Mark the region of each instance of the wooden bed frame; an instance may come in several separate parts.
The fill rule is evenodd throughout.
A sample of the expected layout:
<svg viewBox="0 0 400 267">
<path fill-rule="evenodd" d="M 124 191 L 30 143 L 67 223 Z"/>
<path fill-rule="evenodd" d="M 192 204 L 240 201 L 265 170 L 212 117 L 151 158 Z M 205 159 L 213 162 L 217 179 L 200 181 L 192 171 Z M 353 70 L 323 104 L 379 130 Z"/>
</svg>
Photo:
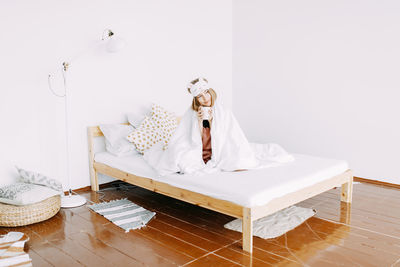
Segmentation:
<svg viewBox="0 0 400 267">
<path fill-rule="evenodd" d="M 252 253 L 253 249 L 253 242 L 252 225 L 253 221 L 295 204 L 336 187 L 341 186 L 341 201 L 351 203 L 352 199 L 352 192 L 353 178 L 352 171 L 348 170 L 341 174 L 297 191 L 275 199 L 263 206 L 245 207 L 225 200 L 217 199 L 212 197 L 187 190 L 148 178 L 134 175 L 95 161 L 94 158 L 94 138 L 103 136 L 103 134 L 98 126 L 88 127 L 88 140 L 90 168 L 91 184 L 91 188 L 94 192 L 99 190 L 98 173 L 100 173 L 149 190 L 159 193 L 196 205 L 238 218 L 242 219 L 243 238 L 242 242 L 243 250 Z"/>
</svg>

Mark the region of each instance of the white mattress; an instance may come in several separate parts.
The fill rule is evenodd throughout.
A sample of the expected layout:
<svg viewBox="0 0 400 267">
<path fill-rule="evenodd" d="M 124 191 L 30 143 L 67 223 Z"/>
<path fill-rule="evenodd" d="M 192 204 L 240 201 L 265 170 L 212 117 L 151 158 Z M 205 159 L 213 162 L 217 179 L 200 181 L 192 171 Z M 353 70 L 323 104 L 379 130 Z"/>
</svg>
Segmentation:
<svg viewBox="0 0 400 267">
<path fill-rule="evenodd" d="M 169 184 L 173 186 L 199 193 L 219 199 L 226 200 L 247 207 L 251 207 L 264 205 L 273 199 L 298 190 L 345 172 L 348 168 L 347 162 L 340 160 L 321 158 L 298 154 L 293 154 L 295 161 L 277 166 L 268 168 L 237 172 L 218 172 L 199 176 L 175 174 L 161 177 L 144 161 L 141 155 L 135 155 L 128 157 L 117 157 L 107 152 L 100 152 L 95 154 L 95 161 L 124 171 L 133 174 Z"/>
</svg>

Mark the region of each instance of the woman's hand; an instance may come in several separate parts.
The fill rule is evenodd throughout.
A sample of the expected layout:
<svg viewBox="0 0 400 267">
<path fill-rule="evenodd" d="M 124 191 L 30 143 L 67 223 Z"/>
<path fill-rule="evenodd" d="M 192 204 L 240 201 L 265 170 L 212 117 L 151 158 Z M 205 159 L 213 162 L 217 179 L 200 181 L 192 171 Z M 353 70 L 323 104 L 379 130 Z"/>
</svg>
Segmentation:
<svg viewBox="0 0 400 267">
<path fill-rule="evenodd" d="M 210 123 L 213 118 L 213 110 L 211 108 L 208 110 L 209 114 L 209 122 L 210 120 Z"/>
<path fill-rule="evenodd" d="M 200 107 L 197 112 L 198 120 L 201 121 L 203 120 L 203 111 L 201 107 Z"/>
<path fill-rule="evenodd" d="M 211 108 L 206 110 L 207 113 L 208 111 L 208 116 L 205 116 L 207 114 L 204 114 L 205 111 L 200 107 L 197 112 L 198 120 L 201 121 L 205 118 L 203 117 L 206 117 L 210 122 L 213 118 L 213 113 Z"/>
</svg>

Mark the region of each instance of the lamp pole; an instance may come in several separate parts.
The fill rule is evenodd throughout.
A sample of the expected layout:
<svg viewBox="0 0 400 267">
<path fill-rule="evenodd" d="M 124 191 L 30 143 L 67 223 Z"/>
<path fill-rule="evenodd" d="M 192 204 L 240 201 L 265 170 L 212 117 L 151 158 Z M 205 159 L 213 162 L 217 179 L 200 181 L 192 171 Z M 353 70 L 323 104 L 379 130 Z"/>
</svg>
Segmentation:
<svg viewBox="0 0 400 267">
<path fill-rule="evenodd" d="M 61 208 L 68 208 L 77 207 L 86 204 L 86 199 L 79 195 L 72 195 L 71 183 L 70 170 L 70 166 L 69 155 L 70 157 L 69 148 L 69 133 L 68 100 L 68 90 L 66 74 L 70 64 L 66 62 L 63 62 L 63 67 L 62 72 L 63 70 L 64 84 L 64 107 L 65 111 L 64 114 L 65 126 L 66 160 L 66 171 L 69 189 L 68 191 L 68 195 L 61 198 Z"/>
</svg>

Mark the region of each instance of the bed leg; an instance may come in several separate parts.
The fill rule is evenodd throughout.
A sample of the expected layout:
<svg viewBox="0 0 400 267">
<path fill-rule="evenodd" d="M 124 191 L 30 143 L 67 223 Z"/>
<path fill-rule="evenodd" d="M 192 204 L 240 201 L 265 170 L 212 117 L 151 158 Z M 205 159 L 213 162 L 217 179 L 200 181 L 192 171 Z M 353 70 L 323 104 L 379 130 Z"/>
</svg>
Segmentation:
<svg viewBox="0 0 400 267">
<path fill-rule="evenodd" d="M 340 222 L 345 224 L 349 225 L 351 221 L 351 203 L 341 202 L 340 203 Z"/>
<path fill-rule="evenodd" d="M 94 167 L 94 134 L 91 129 L 92 129 L 92 127 L 88 127 L 88 133 L 87 131 L 88 137 L 88 142 L 89 162 L 90 177 L 91 183 L 91 190 L 94 191 L 98 191 L 99 189 L 98 176 L 97 172 Z"/>
<path fill-rule="evenodd" d="M 252 223 L 251 208 L 243 208 L 242 230 L 243 237 L 242 244 L 243 250 L 247 252 L 252 253 L 253 251 L 253 234 L 252 229 L 253 231 Z"/>
<path fill-rule="evenodd" d="M 91 190 L 94 191 L 99 191 L 99 187 L 98 176 L 97 172 L 94 169 L 91 174 Z"/>
<path fill-rule="evenodd" d="M 341 191 L 341 201 L 345 202 L 350 203 L 352 202 L 352 198 L 353 184 L 353 178 L 352 174 L 350 174 L 349 181 L 346 183 L 342 184 Z"/>
</svg>

